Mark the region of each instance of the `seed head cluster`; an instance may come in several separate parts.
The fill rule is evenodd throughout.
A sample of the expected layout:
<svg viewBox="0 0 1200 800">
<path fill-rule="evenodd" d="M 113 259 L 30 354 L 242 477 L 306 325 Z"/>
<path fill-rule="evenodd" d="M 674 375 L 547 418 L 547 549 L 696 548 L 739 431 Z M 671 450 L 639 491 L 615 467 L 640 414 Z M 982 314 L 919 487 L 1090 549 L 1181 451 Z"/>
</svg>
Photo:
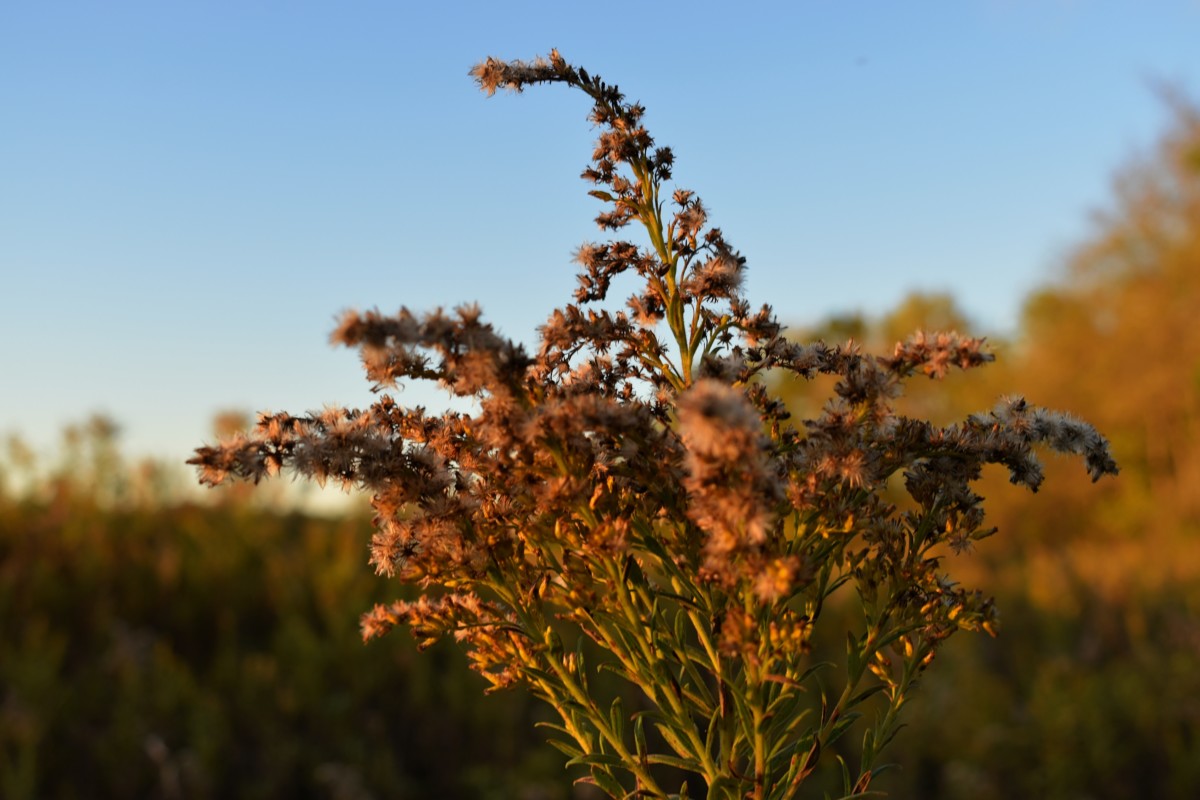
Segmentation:
<svg viewBox="0 0 1200 800">
<path fill-rule="evenodd" d="M 474 667 L 496 688 L 521 684 L 555 704 L 563 718 L 562 737 L 610 794 L 627 778 L 644 796 L 671 797 L 647 764 L 668 763 L 696 772 L 704 784 L 736 786 L 730 797 L 791 797 L 850 708 L 811 694 L 810 638 L 830 597 L 844 584 L 856 586 L 865 621 L 845 668 L 847 686 L 874 674 L 897 709 L 943 639 L 957 629 L 995 629 L 992 602 L 953 583 L 941 569 L 939 545 L 963 549 L 989 533 L 973 483 L 986 463 L 1004 464 L 1014 482 L 1036 490 L 1042 479 L 1036 445 L 1083 457 L 1093 478 L 1117 472 L 1105 439 L 1086 423 L 1012 399 L 947 428 L 896 414 L 893 404 L 907 379 L 978 367 L 992 359 L 982 340 L 948 332 L 918 332 L 885 356 L 864 355 L 856 345 L 791 342 L 767 305 L 753 311 L 742 294 L 747 262 L 727 241 L 693 191 L 669 187 L 674 159 L 643 127 L 644 108 L 555 53 L 529 63 L 489 59 L 471 72 L 485 93 L 559 82 L 589 95 L 599 138 L 583 176 L 603 206 L 595 221 L 609 232 L 640 222 L 642 239 L 583 244 L 574 255 L 580 270 L 575 302 L 550 312 L 534 354 L 494 331 L 474 305 L 429 313 L 346 312 L 332 341 L 357 349 L 379 399 L 364 410 L 334 408 L 306 415 L 262 414 L 252 431 L 195 452 L 202 483 L 261 479 L 284 471 L 369 492 L 375 515 L 368 560 L 377 572 L 417 587 L 417 598 L 379 606 L 362 617 L 364 638 L 404 625 L 425 645 L 447 634 L 465 646 Z M 592 640 L 662 719 L 669 760 L 654 762 L 644 743 L 592 704 L 582 650 L 563 645 L 565 639 Z M 819 374 L 836 375 L 836 389 L 819 417 L 794 421 L 770 387 Z M 409 381 L 431 381 L 478 404 L 475 412 L 432 414 L 398 404 L 388 390 Z M 812 725 L 732 724 L 767 708 L 798 708 L 816 702 Z M 606 303 L 615 276 L 636 274 L 640 286 L 620 309 Z M 888 483 L 905 487 L 908 499 L 897 503 Z"/>
</svg>

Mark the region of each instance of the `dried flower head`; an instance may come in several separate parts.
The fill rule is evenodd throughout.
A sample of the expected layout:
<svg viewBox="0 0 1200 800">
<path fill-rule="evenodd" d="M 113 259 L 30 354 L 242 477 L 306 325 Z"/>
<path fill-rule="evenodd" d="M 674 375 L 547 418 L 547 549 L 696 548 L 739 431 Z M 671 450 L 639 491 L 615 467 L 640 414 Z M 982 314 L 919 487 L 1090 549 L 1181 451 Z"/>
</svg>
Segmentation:
<svg viewBox="0 0 1200 800">
<path fill-rule="evenodd" d="M 261 415 L 254 430 L 196 451 L 202 483 L 259 479 L 285 471 L 368 491 L 376 514 L 368 560 L 377 572 L 415 585 L 417 599 L 378 606 L 362 618 L 365 639 L 404 625 L 424 644 L 450 634 L 493 688 L 521 685 L 550 702 L 561 717 L 556 743 L 610 796 L 686 797 L 666 789 L 658 764 L 680 768 L 711 797 L 794 798 L 831 743 L 852 724 L 873 680 L 887 702 L 867 731 L 861 763 L 846 792 L 867 790 L 879 750 L 896 730 L 897 714 L 943 640 L 958 629 L 995 631 L 992 602 L 955 584 L 940 570 L 941 545 L 962 549 L 990 534 L 973 483 L 986 463 L 1004 464 L 1015 481 L 1035 490 L 1043 478 L 1035 446 L 1083 456 L 1093 478 L 1117 472 L 1105 439 L 1084 422 L 1013 399 L 947 428 L 896 414 L 892 403 L 915 374 L 936 378 L 991 361 L 982 341 L 952 332 L 919 332 L 882 358 L 855 347 L 791 342 L 767 305 L 754 311 L 742 294 L 746 261 L 724 238 L 693 191 L 669 186 L 675 159 L 644 128 L 644 107 L 626 102 L 617 88 L 552 54 L 531 62 L 488 60 L 471 71 L 486 94 L 555 81 L 588 94 L 599 136 L 584 176 L 603 207 L 596 220 L 608 231 L 639 222 L 650 244 L 620 240 L 580 245 L 576 301 L 550 313 L 534 355 L 496 333 L 474 305 L 427 313 L 346 312 L 332 341 L 357 349 L 379 399 L 367 409 Z M 863 613 L 838 672 L 811 662 L 809 641 L 834 593 L 853 585 Z M 777 375 L 836 375 L 835 390 L 820 416 L 796 421 L 769 388 Z M 479 402 L 475 413 L 434 415 L 398 404 L 385 390 L 410 381 L 429 381 Z M 638 689 L 652 714 L 627 717 L 589 682 L 595 659 Z M 604 307 L 614 277 L 629 272 L 641 281 L 622 311 Z M 897 506 L 885 491 L 892 476 L 902 476 L 909 502 Z M 642 726 L 653 719 L 662 738 L 649 744 Z"/>
</svg>

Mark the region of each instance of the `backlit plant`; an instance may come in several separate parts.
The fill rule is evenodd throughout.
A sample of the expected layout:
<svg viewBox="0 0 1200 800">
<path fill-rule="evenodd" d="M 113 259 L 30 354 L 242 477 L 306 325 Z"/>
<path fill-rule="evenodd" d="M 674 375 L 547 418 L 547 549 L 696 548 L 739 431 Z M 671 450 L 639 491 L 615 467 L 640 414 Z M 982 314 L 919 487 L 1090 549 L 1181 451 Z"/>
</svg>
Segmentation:
<svg viewBox="0 0 1200 800">
<path fill-rule="evenodd" d="M 377 571 L 418 587 L 416 598 L 374 608 L 361 621 L 367 639 L 404 625 L 423 643 L 452 635 L 493 689 L 521 686 L 547 701 L 558 714 L 551 740 L 612 797 L 797 798 L 836 740 L 863 719 L 859 763 L 842 765 L 844 797 L 866 792 L 916 682 L 947 637 L 958 629 L 995 631 L 991 600 L 959 586 L 941 570 L 941 555 L 991 534 L 971 484 L 986 463 L 1006 466 L 1013 482 L 1036 490 L 1043 476 L 1033 446 L 1081 455 L 1093 479 L 1117 472 L 1105 439 L 1085 423 L 1011 399 L 948 428 L 901 416 L 891 406 L 906 380 L 989 362 L 981 341 L 951 332 L 917 333 L 885 356 L 864 355 L 856 346 L 790 342 L 767 305 L 753 311 L 740 292 L 745 265 L 692 192 L 669 186 L 674 159 L 646 132 L 642 107 L 555 53 L 530 63 L 487 60 L 471 72 L 486 93 L 558 81 L 584 92 L 595 102 L 590 119 L 601 131 L 584 177 L 605 207 L 596 219 L 603 230 L 643 227 L 643 242 L 612 241 L 580 247 L 577 303 L 552 311 L 535 354 L 495 333 L 473 305 L 425 314 L 347 313 L 332 338 L 357 349 L 380 398 L 367 409 L 262 415 L 253 432 L 196 452 L 202 482 L 216 485 L 231 477 L 254 480 L 285 470 L 370 491 L 376 515 L 369 560 Z M 794 421 L 770 389 L 767 373 L 809 379 L 820 372 L 837 376 L 836 390 L 819 418 Z M 407 380 L 431 380 L 477 403 L 475 412 L 428 415 L 382 392 Z M 810 643 L 829 625 L 842 625 L 847 655 L 837 665 L 816 661 Z M 623 272 L 637 274 L 641 286 L 621 311 L 604 306 L 612 280 Z M 609 669 L 635 690 L 636 709 L 597 686 L 597 669 Z M 861 607 L 857 616 L 825 614 L 836 596 Z M 903 504 L 890 499 L 888 481 L 908 492 Z"/>
</svg>

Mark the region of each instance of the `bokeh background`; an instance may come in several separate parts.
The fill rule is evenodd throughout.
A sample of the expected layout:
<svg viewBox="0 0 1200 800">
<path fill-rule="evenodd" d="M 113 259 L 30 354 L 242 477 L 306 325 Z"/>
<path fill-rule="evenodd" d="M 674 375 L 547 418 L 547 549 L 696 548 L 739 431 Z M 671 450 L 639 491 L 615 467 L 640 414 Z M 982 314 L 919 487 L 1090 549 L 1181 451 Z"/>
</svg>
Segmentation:
<svg viewBox="0 0 1200 800">
<path fill-rule="evenodd" d="M 1077 465 L 1051 461 L 1046 488 L 1031 497 L 989 473 L 981 488 L 1001 533 L 950 566 L 962 580 L 997 595 L 1005 626 L 999 638 L 959 635 L 934 665 L 891 752 L 899 765 L 878 783 L 898 798 L 1191 798 L 1200 796 L 1200 54 L 1200 3 L 998 2 L 954 4 L 760 4 L 737 10 L 704 2 L 627 8 L 462 3 L 440 10 L 385 3 L 8 3 L 0 8 L 0 375 L 0 797 L 568 798 L 572 776 L 532 727 L 544 712 L 517 694 L 489 695 L 450 646 L 418 654 L 403 633 L 363 647 L 356 628 L 359 612 L 404 590 L 372 575 L 365 561 L 369 524 L 360 501 L 284 484 L 201 493 L 183 464 L 191 448 L 245 424 L 251 412 L 370 402 L 353 355 L 325 345 L 334 314 L 346 307 L 421 308 L 478 300 L 500 330 L 525 343 L 575 285 L 569 254 L 594 231 L 595 205 L 575 178 L 591 150 L 586 101 L 555 88 L 485 101 L 465 74 L 483 56 L 531 57 L 554 47 L 647 104 L 650 131 L 676 150 L 678 182 L 701 193 L 714 219 L 750 260 L 749 298 L 772 303 L 798 337 L 853 338 L 878 352 L 916 328 L 954 328 L 988 336 L 999 359 L 983 371 L 913 388 L 907 410 L 947 422 L 1013 393 L 1088 418 L 1111 438 L 1123 475 L 1093 487 Z M 799 415 L 824 402 L 826 384 L 779 384 Z M 413 385 L 399 400 L 444 407 L 436 389 Z"/>
</svg>

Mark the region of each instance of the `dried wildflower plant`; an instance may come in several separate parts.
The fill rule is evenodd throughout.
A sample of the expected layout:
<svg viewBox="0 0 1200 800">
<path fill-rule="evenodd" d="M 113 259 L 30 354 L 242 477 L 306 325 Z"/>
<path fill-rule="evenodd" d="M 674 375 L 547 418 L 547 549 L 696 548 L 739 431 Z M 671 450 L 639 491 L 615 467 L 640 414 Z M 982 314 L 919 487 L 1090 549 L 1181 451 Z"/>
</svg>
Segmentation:
<svg viewBox="0 0 1200 800">
<path fill-rule="evenodd" d="M 857 718 L 865 731 L 858 764 L 842 764 L 844 796 L 860 796 L 878 773 L 880 751 L 897 730 L 897 716 L 941 644 L 957 629 L 995 631 L 993 602 L 956 584 L 940 569 L 941 554 L 987 536 L 980 497 L 970 488 L 985 464 L 1003 464 L 1014 482 L 1036 490 L 1042 478 L 1035 445 L 1082 456 L 1093 479 L 1117 472 L 1105 439 L 1087 424 L 1013 400 L 947 428 L 898 415 L 891 405 L 906 379 L 919 374 L 934 378 L 991 361 L 980 340 L 949 333 L 918 333 L 885 356 L 864 355 L 856 346 L 789 342 L 768 305 L 753 311 L 740 292 L 745 265 L 691 191 L 668 188 L 674 160 L 645 130 L 642 107 L 556 53 L 530 63 L 487 60 L 471 72 L 485 92 L 562 82 L 589 95 L 599 138 L 584 176 L 605 208 L 596 219 L 603 230 L 642 225 L 648 244 L 614 241 L 580 247 L 577 303 L 552 312 L 535 355 L 497 334 L 473 306 L 425 314 L 347 313 L 331 338 L 358 350 L 380 399 L 367 409 L 261 416 L 253 432 L 196 453 L 203 483 L 262 478 L 284 470 L 369 491 L 376 514 L 369 559 L 376 571 L 418 587 L 418 599 L 377 606 L 361 620 L 366 639 L 404 625 L 424 644 L 451 634 L 494 689 L 520 685 L 551 704 L 559 716 L 551 740 L 612 797 L 793 798 Z M 837 375 L 836 392 L 818 418 L 794 422 L 762 378 L 769 371 L 802 377 Z M 816 664 L 809 645 L 835 592 L 861 604 L 841 664 Z M 383 390 L 412 379 L 435 380 L 453 394 L 478 400 L 478 412 L 434 415 L 400 405 Z M 638 691 L 640 707 L 630 714 L 592 685 L 597 666 L 610 669 Z M 613 278 L 631 271 L 642 280 L 626 311 L 603 307 Z M 901 476 L 911 501 L 898 507 L 884 490 L 891 476 Z M 661 764 L 686 773 L 684 786 L 665 786 Z"/>
</svg>

